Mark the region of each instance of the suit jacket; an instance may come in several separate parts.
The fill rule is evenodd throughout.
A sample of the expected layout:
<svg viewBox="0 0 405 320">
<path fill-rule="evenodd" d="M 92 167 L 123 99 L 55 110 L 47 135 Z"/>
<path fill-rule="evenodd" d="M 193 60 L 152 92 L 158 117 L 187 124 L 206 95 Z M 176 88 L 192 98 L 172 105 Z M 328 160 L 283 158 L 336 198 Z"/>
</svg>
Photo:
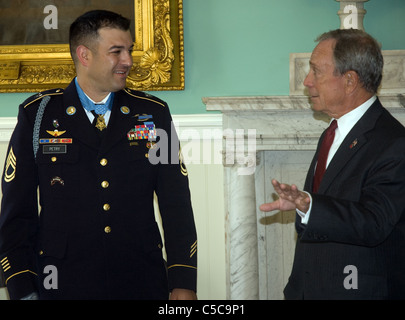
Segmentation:
<svg viewBox="0 0 405 320">
<path fill-rule="evenodd" d="M 2 182 L 3 194 L 0 222 L 0 259 L 4 276 L 11 298 L 19 298 L 38 290 L 42 299 L 166 299 L 170 289 L 177 288 L 196 290 L 197 242 L 186 169 L 179 156 L 179 145 L 167 104 L 153 96 L 127 88 L 115 93 L 111 116 L 105 133 L 101 138 L 90 122 L 82 107 L 73 81 L 66 89 L 50 90 L 31 97 L 20 106 L 17 125 L 10 141 Z M 159 136 L 156 145 L 148 141 L 147 130 L 142 137 L 134 138 L 134 128 L 154 124 Z M 154 194 L 157 195 L 164 231 L 164 243 L 154 217 Z M 167 253 L 167 265 L 162 256 L 163 243 Z M 37 209 L 37 190 L 39 186 L 40 216 Z M 43 112 L 43 100 L 50 98 Z"/>
<path fill-rule="evenodd" d="M 312 211 L 307 225 L 301 225 L 298 215 L 295 222 L 298 235 L 292 272 L 284 292 L 286 299 L 405 299 L 405 128 L 385 109 L 377 99 L 349 133 L 341 145 L 327 168 L 317 194 L 312 193 Z M 304 189 L 311 193 L 315 166 L 318 152 L 316 152 L 308 173 Z M 323 138 L 323 134 L 318 145 L 318 151 Z"/>
</svg>

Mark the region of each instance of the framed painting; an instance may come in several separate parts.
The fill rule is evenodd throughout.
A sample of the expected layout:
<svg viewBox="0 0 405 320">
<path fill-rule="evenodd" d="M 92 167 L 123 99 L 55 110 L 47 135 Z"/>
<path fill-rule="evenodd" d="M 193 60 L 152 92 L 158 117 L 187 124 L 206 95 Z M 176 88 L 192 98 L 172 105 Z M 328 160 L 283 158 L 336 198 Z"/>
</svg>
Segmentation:
<svg viewBox="0 0 405 320">
<path fill-rule="evenodd" d="M 80 15 L 90 10 L 101 9 L 113 11 L 131 19 L 131 32 L 134 40 L 133 67 L 127 80 L 127 87 L 138 90 L 184 90 L 184 82 L 183 12 L 182 0 L 0 0 L 0 92 L 36 92 L 54 88 L 65 88 L 75 76 L 75 68 L 69 52 L 68 37 L 70 24 Z"/>
</svg>

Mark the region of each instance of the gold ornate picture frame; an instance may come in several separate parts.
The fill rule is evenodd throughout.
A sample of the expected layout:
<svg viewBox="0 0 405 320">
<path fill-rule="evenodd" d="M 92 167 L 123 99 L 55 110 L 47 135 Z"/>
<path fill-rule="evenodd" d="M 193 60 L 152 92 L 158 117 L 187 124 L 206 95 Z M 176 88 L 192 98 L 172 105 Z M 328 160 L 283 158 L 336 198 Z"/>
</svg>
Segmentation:
<svg viewBox="0 0 405 320">
<path fill-rule="evenodd" d="M 0 19 L 3 23 L 0 28 L 6 36 L 0 37 L 0 92 L 37 92 L 53 88 L 64 88 L 71 82 L 75 75 L 75 68 L 70 55 L 68 41 L 69 26 L 79 15 L 92 9 L 104 9 L 117 12 L 132 20 L 131 29 L 134 38 L 133 67 L 127 80 L 127 87 L 138 90 L 184 90 L 183 7 L 182 0 L 102 0 L 70 1 L 60 0 L 32 1 L 28 0 L 18 1 L 1 1 Z M 10 15 L 21 17 L 19 24 L 14 27 L 10 26 L 6 30 L 7 19 L 14 21 Z M 20 5 L 26 1 L 26 7 Z"/>
</svg>

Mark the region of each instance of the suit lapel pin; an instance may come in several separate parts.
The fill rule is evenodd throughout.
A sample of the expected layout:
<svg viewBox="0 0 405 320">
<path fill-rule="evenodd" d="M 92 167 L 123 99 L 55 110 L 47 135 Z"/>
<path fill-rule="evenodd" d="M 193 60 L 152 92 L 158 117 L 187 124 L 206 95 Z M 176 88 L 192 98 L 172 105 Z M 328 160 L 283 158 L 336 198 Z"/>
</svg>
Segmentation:
<svg viewBox="0 0 405 320">
<path fill-rule="evenodd" d="M 350 150 L 351 149 L 356 146 L 358 142 L 357 137 L 352 143 L 350 146 Z"/>
</svg>

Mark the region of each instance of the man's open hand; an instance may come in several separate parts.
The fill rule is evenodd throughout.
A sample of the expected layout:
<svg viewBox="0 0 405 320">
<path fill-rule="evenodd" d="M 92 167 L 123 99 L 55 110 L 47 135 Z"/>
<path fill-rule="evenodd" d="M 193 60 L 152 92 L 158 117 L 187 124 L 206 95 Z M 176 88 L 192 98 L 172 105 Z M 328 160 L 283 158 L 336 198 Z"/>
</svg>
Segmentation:
<svg viewBox="0 0 405 320">
<path fill-rule="evenodd" d="M 267 212 L 275 210 L 285 211 L 294 210 L 298 209 L 304 213 L 308 211 L 310 203 L 310 198 L 307 193 L 299 190 L 296 185 L 290 185 L 281 183 L 274 179 L 273 178 L 272 182 L 274 189 L 280 198 L 274 202 L 262 204 L 260 207 L 261 211 Z"/>
</svg>

